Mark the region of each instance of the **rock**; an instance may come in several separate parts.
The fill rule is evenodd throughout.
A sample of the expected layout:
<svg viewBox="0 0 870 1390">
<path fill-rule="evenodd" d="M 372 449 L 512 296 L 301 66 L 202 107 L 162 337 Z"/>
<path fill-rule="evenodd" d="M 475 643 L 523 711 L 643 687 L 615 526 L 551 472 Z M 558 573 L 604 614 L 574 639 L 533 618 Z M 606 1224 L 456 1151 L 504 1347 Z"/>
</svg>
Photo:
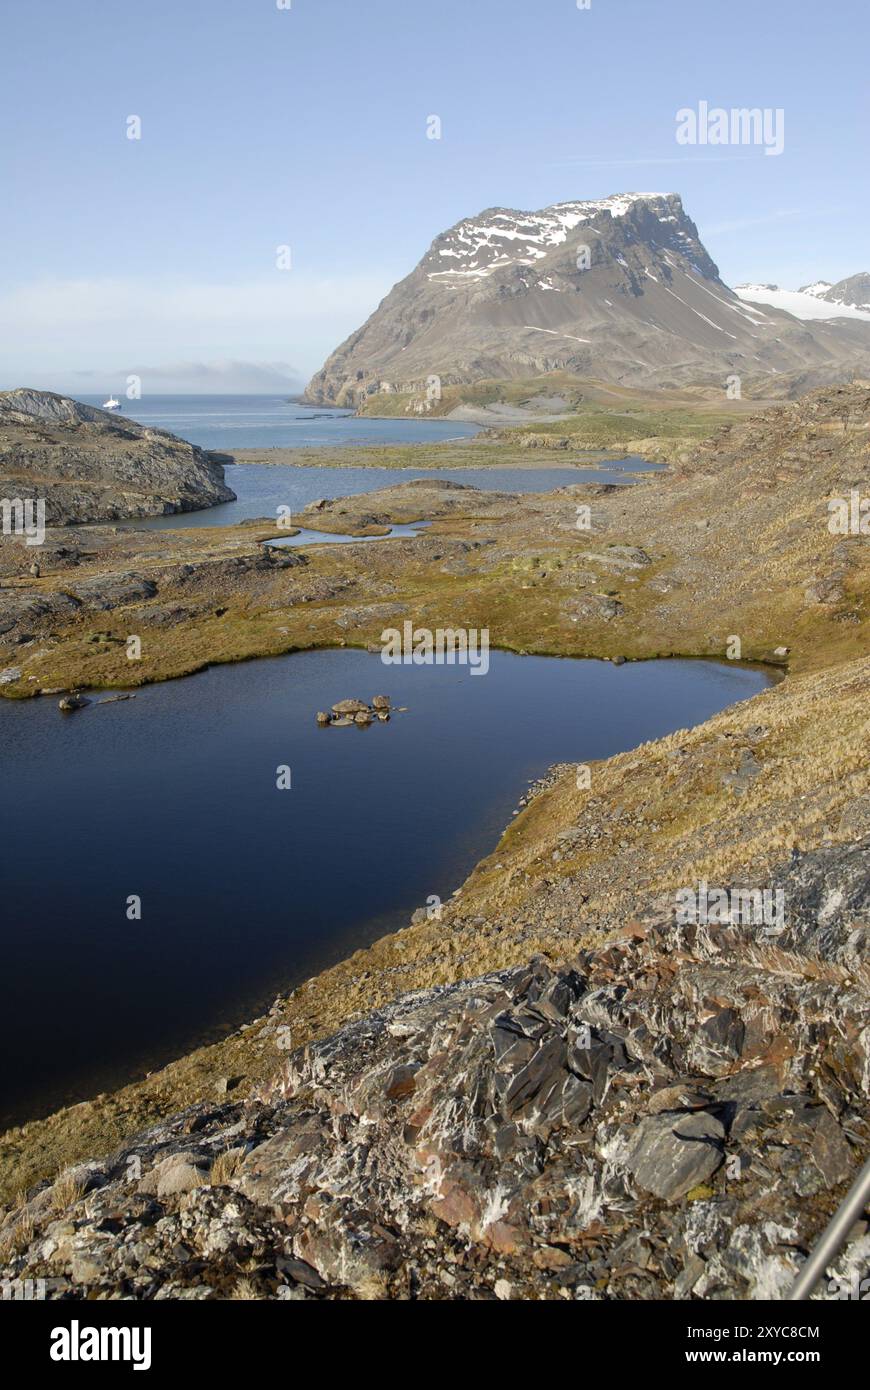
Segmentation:
<svg viewBox="0 0 870 1390">
<path fill-rule="evenodd" d="M 141 1180 L 139 1187 L 140 1192 L 155 1193 L 158 1198 L 166 1198 L 188 1192 L 203 1185 L 207 1181 L 208 1169 L 204 1163 L 191 1161 L 177 1153 L 157 1164 L 154 1169 Z"/>
<path fill-rule="evenodd" d="M 331 717 L 329 713 L 320 710 L 316 715 L 316 721 L 318 725 L 323 726 L 330 724 L 331 720 Z"/>
<path fill-rule="evenodd" d="M 601 594 L 591 594 L 566 600 L 562 605 L 562 612 L 570 621 L 597 620 L 608 622 L 621 616 L 625 610 L 623 604 L 612 597 Z"/>
<path fill-rule="evenodd" d="M 108 1260 L 97 1252 L 84 1250 L 75 1252 L 72 1257 L 70 1272 L 73 1283 L 77 1285 L 88 1285 L 99 1282 L 107 1272 Z"/>
<path fill-rule="evenodd" d="M 35 578 L 39 578 L 41 573 L 39 564 L 35 562 L 29 567 L 29 574 Z"/>
<path fill-rule="evenodd" d="M 689 1111 L 706 1108 L 715 1102 L 710 1093 L 691 1086 L 675 1085 L 662 1088 L 654 1093 L 648 1107 L 649 1114 L 654 1115 L 669 1111 Z"/>
<path fill-rule="evenodd" d="M 389 697 L 382 695 L 377 695 L 372 699 L 371 706 L 375 711 L 389 711 L 391 707 L 391 703 Z"/>
<path fill-rule="evenodd" d="M 666 1113 L 645 1118 L 637 1128 L 629 1144 L 625 1160 L 626 1166 L 640 1187 L 667 1201 L 674 1201 L 711 1176 L 722 1162 L 725 1131 L 720 1121 L 703 1110 L 677 1117 Z"/>
<path fill-rule="evenodd" d="M 72 712 L 83 708 L 90 704 L 90 700 L 81 694 L 76 693 L 72 693 L 62 697 L 58 703 L 58 708 L 63 712 Z"/>
<path fill-rule="evenodd" d="M 365 726 L 370 725 L 373 721 L 373 717 L 370 711 L 367 709 L 357 712 L 354 716 L 354 723 L 360 726 Z"/>
<path fill-rule="evenodd" d="M 302 1260 L 290 1258 L 285 1258 L 278 1261 L 279 1272 L 297 1283 L 314 1290 L 319 1290 L 325 1288 L 325 1282 L 313 1267 Z"/>
<path fill-rule="evenodd" d="M 357 699 L 346 699 L 336 703 L 332 707 L 332 712 L 338 715 L 354 715 L 361 712 L 368 712 L 368 706 L 363 702 Z"/>
<path fill-rule="evenodd" d="M 738 768 L 725 774 L 720 778 L 721 784 L 725 786 L 735 794 L 741 795 L 749 789 L 752 781 L 762 770 L 761 765 L 750 748 L 740 748 Z"/>
<path fill-rule="evenodd" d="M 0 684 L 11 684 L 21 678 L 21 672 L 20 668 L 11 667 L 0 670 Z"/>
<path fill-rule="evenodd" d="M 148 600 L 157 594 L 157 586 L 155 582 L 140 575 L 131 573 L 121 573 L 109 575 L 100 575 L 78 583 L 73 591 L 73 595 L 86 610 L 109 611 L 120 606 Z"/>
<path fill-rule="evenodd" d="M 837 576 L 829 576 L 810 582 L 805 588 L 805 599 L 809 603 L 832 605 L 840 601 L 844 595 L 843 585 Z"/>
</svg>

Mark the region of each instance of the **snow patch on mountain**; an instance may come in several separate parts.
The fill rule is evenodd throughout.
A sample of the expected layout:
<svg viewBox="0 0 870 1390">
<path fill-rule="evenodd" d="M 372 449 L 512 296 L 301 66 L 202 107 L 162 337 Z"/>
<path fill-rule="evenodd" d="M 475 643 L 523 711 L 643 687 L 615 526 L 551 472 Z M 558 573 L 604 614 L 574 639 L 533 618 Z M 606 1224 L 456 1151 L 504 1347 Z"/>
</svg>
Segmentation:
<svg viewBox="0 0 870 1390">
<path fill-rule="evenodd" d="M 661 199 L 668 195 L 644 193 L 628 193 L 595 200 L 574 201 L 555 204 L 538 212 L 528 213 L 505 209 L 494 209 L 478 217 L 465 220 L 436 240 L 427 259 L 434 262 L 453 261 L 460 263 L 427 271 L 429 280 L 483 279 L 511 265 L 531 266 L 545 257 L 549 250 L 564 243 L 576 227 L 602 213 L 609 213 L 612 218 L 624 217 L 637 202 Z M 663 212 L 660 221 L 673 222 L 674 216 Z"/>
<path fill-rule="evenodd" d="M 745 302 L 766 304 L 784 311 L 799 319 L 806 320 L 829 320 L 835 318 L 853 318 L 870 322 L 870 305 L 860 307 L 820 297 L 824 293 L 828 293 L 833 287 L 823 282 L 818 282 L 814 285 L 801 290 L 786 290 L 770 284 L 743 284 L 735 287 L 735 293 Z"/>
</svg>

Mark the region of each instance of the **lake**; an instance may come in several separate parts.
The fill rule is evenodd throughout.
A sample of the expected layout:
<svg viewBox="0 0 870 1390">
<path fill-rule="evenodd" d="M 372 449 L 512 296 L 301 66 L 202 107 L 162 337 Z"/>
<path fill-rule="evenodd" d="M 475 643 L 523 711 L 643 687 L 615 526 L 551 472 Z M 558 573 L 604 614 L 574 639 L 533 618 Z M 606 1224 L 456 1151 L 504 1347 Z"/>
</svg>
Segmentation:
<svg viewBox="0 0 870 1390">
<path fill-rule="evenodd" d="M 432 893 L 446 900 L 480 858 L 492 849 L 527 783 L 557 761 L 598 759 L 699 721 L 765 687 L 769 677 L 757 670 L 701 661 L 669 660 L 623 665 L 492 652 L 486 679 L 459 667 L 386 667 L 376 654 L 335 649 L 216 667 L 185 679 L 140 689 L 133 700 L 62 716 L 54 699 L 0 703 L 0 738 L 4 755 L 2 969 L 0 1013 L 4 1062 L 0 1123 L 16 1122 L 124 1082 L 257 1014 L 280 991 L 408 920 Z M 345 697 L 382 694 L 408 710 L 370 728 L 317 728 L 314 713 Z M 127 920 L 127 898 L 141 897 L 142 921 Z M 292 790 L 277 790 L 277 768 L 291 768 Z"/>
<path fill-rule="evenodd" d="M 598 470 L 562 468 L 544 469 L 487 468 L 483 469 L 394 469 L 345 467 L 334 469 L 307 466 L 246 464 L 225 467 L 225 481 L 236 492 L 238 500 L 195 512 L 162 516 L 126 523 L 138 529 L 173 529 L 181 527 L 222 526 L 253 518 L 279 517 L 279 508 L 289 507 L 294 517 L 310 503 L 318 499 L 363 494 L 417 479 L 444 479 L 490 491 L 531 492 L 547 491 L 586 481 L 630 485 L 630 477 L 616 469 Z"/>
</svg>

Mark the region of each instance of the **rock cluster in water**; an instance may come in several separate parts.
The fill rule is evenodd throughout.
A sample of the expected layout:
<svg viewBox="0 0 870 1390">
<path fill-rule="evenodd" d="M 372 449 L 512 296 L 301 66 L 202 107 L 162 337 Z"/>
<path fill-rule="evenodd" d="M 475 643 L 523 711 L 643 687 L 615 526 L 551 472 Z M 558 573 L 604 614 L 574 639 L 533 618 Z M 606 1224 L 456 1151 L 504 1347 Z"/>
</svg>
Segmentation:
<svg viewBox="0 0 870 1390">
<path fill-rule="evenodd" d="M 366 726 L 377 720 L 381 722 L 389 722 L 392 705 L 388 696 L 380 695 L 373 697 L 370 704 L 355 698 L 351 698 L 340 701 L 333 705 L 331 711 L 319 711 L 316 716 L 316 721 L 319 726 L 347 727 L 351 725 Z"/>
</svg>

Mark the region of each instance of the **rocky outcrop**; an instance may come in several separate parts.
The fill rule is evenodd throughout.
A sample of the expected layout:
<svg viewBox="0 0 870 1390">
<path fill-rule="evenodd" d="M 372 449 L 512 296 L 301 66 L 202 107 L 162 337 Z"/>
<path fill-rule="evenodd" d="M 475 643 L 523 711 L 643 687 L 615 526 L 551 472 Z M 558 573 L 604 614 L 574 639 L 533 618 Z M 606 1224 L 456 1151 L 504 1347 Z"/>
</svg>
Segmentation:
<svg viewBox="0 0 870 1390">
<path fill-rule="evenodd" d="M 785 867 L 777 880 L 787 890 L 788 933 L 774 944 L 744 926 L 677 925 L 670 913 L 628 924 L 612 938 L 556 969 L 542 959 L 457 984 L 411 993 L 289 1056 L 278 1074 L 245 1102 L 202 1103 L 158 1124 L 109 1158 L 93 1160 L 32 1192 L 0 1229 L 4 1279 L 45 1279 L 48 1297 L 528 1299 L 777 1298 L 785 1294 L 816 1236 L 859 1167 L 868 1136 L 866 1093 L 870 1051 L 868 840 L 815 853 Z M 870 1257 L 868 1221 L 860 1220 L 830 1273 L 847 1277 Z"/>
<path fill-rule="evenodd" d="M 678 194 L 624 194 L 602 199 L 560 203 L 532 213 L 492 207 L 440 234 L 413 272 L 395 286 L 364 324 L 338 348 L 306 387 L 310 401 L 372 408 L 397 393 L 410 395 L 408 410 L 439 413 L 443 387 L 481 381 L 525 379 L 563 370 L 582 378 L 644 388 L 715 382 L 724 391 L 727 376 L 762 383 L 765 393 L 784 395 L 783 376 L 800 388 L 848 379 L 870 366 L 870 323 L 847 320 L 804 322 L 777 308 L 747 305 L 722 280 Z"/>
<path fill-rule="evenodd" d="M 48 392 L 22 389 L 0 393 L 0 494 L 9 499 L 44 499 L 47 525 L 143 517 L 190 511 L 234 500 L 236 494 L 225 484 L 223 466 L 206 451 L 164 432 Z"/>
</svg>

